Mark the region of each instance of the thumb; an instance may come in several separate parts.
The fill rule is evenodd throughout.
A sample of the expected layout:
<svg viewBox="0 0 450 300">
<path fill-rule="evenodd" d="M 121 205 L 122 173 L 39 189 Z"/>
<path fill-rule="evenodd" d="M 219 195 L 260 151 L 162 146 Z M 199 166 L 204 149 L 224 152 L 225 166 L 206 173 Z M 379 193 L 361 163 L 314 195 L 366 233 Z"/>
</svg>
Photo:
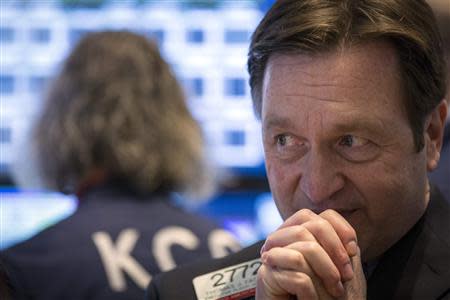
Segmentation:
<svg viewBox="0 0 450 300">
<path fill-rule="evenodd" d="M 351 259 L 352 264 L 355 276 L 355 277 L 359 277 L 361 276 L 365 278 L 364 271 L 363 266 L 362 268 L 361 253 L 359 246 L 357 249 L 357 255 L 353 256 Z"/>
<path fill-rule="evenodd" d="M 352 280 L 348 281 L 344 284 L 347 294 L 345 298 L 349 300 L 354 299 L 366 299 L 366 295 L 367 285 L 362 265 L 361 258 L 361 252 L 358 246 L 357 254 L 351 258 L 352 263 L 354 272 L 354 276 Z"/>
</svg>

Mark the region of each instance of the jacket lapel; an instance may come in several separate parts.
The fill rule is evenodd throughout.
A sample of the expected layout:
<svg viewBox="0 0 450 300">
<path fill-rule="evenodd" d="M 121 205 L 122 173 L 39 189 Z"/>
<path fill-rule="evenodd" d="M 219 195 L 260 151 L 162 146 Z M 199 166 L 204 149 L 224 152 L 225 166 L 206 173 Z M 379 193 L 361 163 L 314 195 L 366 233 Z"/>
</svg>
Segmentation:
<svg viewBox="0 0 450 300">
<path fill-rule="evenodd" d="M 428 207 L 424 215 L 406 235 L 383 255 L 373 274 L 368 281 L 368 299 L 439 299 L 444 293 L 449 293 L 450 273 L 450 210 L 449 206 L 437 189 L 432 188 L 431 199 Z"/>
</svg>

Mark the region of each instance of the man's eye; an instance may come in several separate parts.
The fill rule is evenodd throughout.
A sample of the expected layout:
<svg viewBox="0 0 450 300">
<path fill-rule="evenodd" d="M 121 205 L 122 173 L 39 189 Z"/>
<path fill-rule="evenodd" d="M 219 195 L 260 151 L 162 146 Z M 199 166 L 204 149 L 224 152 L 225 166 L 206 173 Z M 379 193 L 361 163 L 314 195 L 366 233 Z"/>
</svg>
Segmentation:
<svg viewBox="0 0 450 300">
<path fill-rule="evenodd" d="M 344 135 L 339 139 L 338 144 L 338 152 L 345 158 L 350 161 L 358 162 L 362 162 L 372 160 L 378 155 L 380 150 L 378 146 L 370 140 L 368 139 L 352 135 Z"/>
<path fill-rule="evenodd" d="M 284 146 L 286 145 L 288 141 L 288 137 L 286 135 L 282 134 L 276 136 L 276 143 L 280 146 Z"/>
<path fill-rule="evenodd" d="M 278 158 L 284 160 L 288 160 L 295 159 L 302 156 L 305 152 L 306 149 L 304 141 L 294 135 L 283 133 L 285 134 L 278 134 L 273 137 L 273 146 L 275 147 L 269 149 L 272 149 L 274 154 L 276 154 Z"/>
<path fill-rule="evenodd" d="M 369 143 L 369 140 L 368 140 L 364 138 L 358 137 L 351 135 L 345 135 L 340 139 L 339 144 L 340 146 L 349 147 L 360 147 L 365 145 Z"/>
</svg>

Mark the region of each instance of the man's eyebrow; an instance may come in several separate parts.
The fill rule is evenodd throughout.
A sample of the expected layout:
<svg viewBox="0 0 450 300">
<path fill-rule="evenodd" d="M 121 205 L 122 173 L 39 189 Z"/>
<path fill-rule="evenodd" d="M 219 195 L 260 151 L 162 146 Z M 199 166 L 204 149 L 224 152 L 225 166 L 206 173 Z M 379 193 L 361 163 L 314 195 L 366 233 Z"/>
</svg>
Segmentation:
<svg viewBox="0 0 450 300">
<path fill-rule="evenodd" d="M 367 132 L 371 134 L 375 134 L 379 135 L 384 131 L 386 127 L 382 121 L 374 119 L 354 119 L 347 122 L 344 120 L 334 125 L 337 131 L 345 132 L 362 131 Z"/>
<path fill-rule="evenodd" d="M 385 124 L 380 120 L 374 119 L 360 118 L 355 119 L 347 120 L 344 119 L 333 125 L 334 130 L 340 132 L 350 132 L 361 131 L 376 135 L 380 135 L 386 128 Z M 295 127 L 294 123 L 290 119 L 277 116 L 271 116 L 264 120 L 263 121 L 263 125 L 262 127 L 263 131 L 267 131 L 273 128 L 291 128 Z"/>
<path fill-rule="evenodd" d="M 265 131 L 275 127 L 280 127 L 284 128 L 289 127 L 293 127 L 294 125 L 290 119 L 280 117 L 276 116 L 272 116 L 263 120 L 262 124 L 262 128 L 264 132 Z"/>
</svg>

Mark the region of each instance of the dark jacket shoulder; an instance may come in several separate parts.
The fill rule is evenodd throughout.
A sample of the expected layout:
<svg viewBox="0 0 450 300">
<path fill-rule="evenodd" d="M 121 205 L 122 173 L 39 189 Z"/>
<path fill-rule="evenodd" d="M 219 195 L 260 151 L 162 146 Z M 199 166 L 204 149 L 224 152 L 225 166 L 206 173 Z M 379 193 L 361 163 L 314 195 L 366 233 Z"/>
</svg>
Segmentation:
<svg viewBox="0 0 450 300">
<path fill-rule="evenodd" d="M 425 213 L 412 229 L 398 242 L 386 252 L 380 260 L 373 274 L 368 280 L 368 299 L 447 299 L 450 295 L 450 205 L 443 197 L 437 188 L 433 187 L 431 193 L 431 199 Z"/>
<path fill-rule="evenodd" d="M 260 241 L 250 246 L 245 248 L 238 252 L 219 259 L 212 259 L 202 260 L 195 263 L 189 264 L 171 271 L 159 275 L 152 280 L 147 290 L 147 300 L 161 299 L 196 299 L 196 296 L 193 284 L 193 279 L 198 276 L 254 259 L 259 258 L 260 254 L 260 250 L 264 242 L 265 241 Z"/>
<path fill-rule="evenodd" d="M 434 187 L 431 193 L 431 200 L 425 213 L 417 223 L 405 236 L 383 255 L 368 283 L 368 299 L 447 299 L 450 295 L 450 210 L 449 203 L 445 201 L 442 194 Z M 195 277 L 257 258 L 263 242 L 259 242 L 235 254 L 219 260 L 207 260 L 187 266 L 159 276 L 154 279 L 148 289 L 147 300 L 187 299 L 196 299 L 193 283 Z"/>
<path fill-rule="evenodd" d="M 169 203 L 170 198 L 163 195 L 148 195 L 138 196 L 120 187 L 106 186 L 91 191 L 80 199 L 80 204 L 76 212 L 64 220 L 44 230 L 33 237 L 10 248 L 0 252 L 0 258 L 5 265 L 15 292 L 14 299 L 143 299 L 149 278 L 165 270 L 203 258 L 210 258 L 220 251 L 225 252 L 233 246 L 224 241 L 223 235 L 216 235 L 223 239 L 218 243 L 215 233 L 223 233 L 221 229 L 210 220 L 188 213 Z M 180 233 L 189 241 L 194 240 L 195 244 L 187 244 L 179 237 Z"/>
</svg>

